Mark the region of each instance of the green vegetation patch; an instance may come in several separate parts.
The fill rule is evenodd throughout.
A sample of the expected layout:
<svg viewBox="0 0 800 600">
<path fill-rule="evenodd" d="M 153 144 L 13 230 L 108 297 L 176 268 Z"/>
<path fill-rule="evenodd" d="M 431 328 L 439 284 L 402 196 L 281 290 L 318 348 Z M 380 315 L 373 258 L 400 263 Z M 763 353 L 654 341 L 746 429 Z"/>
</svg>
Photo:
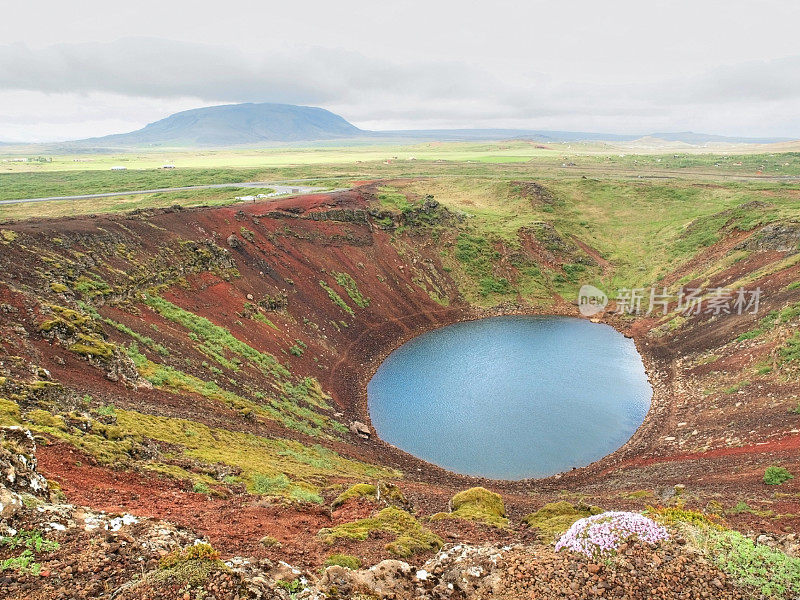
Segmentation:
<svg viewBox="0 0 800 600">
<path fill-rule="evenodd" d="M 720 531 L 728 529 L 724 522 L 718 515 L 712 514 L 707 514 L 678 506 L 674 507 L 654 507 L 650 506 L 647 510 L 648 514 L 657 521 L 666 525 L 674 525 L 680 523 L 687 523 L 694 526 L 708 528 Z"/>
<path fill-rule="evenodd" d="M 377 486 L 370 484 L 360 483 L 352 486 L 335 498 L 331 504 L 331 508 L 334 509 L 350 500 L 358 498 L 361 499 L 376 500 L 377 496 Z"/>
<path fill-rule="evenodd" d="M 763 479 L 765 484 L 772 485 L 780 485 L 789 480 L 795 478 L 785 467 L 770 466 L 766 468 Z"/>
<path fill-rule="evenodd" d="M 19 554 L 4 560 L 0 561 L 0 571 L 12 570 L 24 574 L 38 576 L 41 571 L 41 566 L 37 561 L 38 556 L 58 550 L 60 546 L 57 542 L 44 538 L 39 530 L 19 530 L 14 535 L 0 536 L 0 547 L 6 547 L 12 550 L 22 550 Z"/>
<path fill-rule="evenodd" d="M 354 317 L 354 311 L 341 297 L 341 296 L 326 283 L 320 279 L 319 284 L 326 292 L 333 303 L 344 311 Z"/>
<path fill-rule="evenodd" d="M 781 365 L 800 361 L 800 333 L 795 333 L 792 337 L 787 340 L 784 346 L 780 348 L 779 353 Z"/>
<path fill-rule="evenodd" d="M 478 522 L 500 527 L 508 527 L 509 521 L 506 516 L 504 503 L 501 496 L 482 487 L 476 487 L 458 493 L 450 500 L 451 512 L 447 513 L 437 513 L 430 518 L 435 519 L 454 518 Z"/>
<path fill-rule="evenodd" d="M 361 567 L 361 560 L 356 556 L 345 554 L 332 554 L 324 561 L 324 566 L 341 566 L 355 571 Z"/>
<path fill-rule="evenodd" d="M 780 310 L 773 310 L 760 320 L 759 325 L 754 329 L 742 334 L 737 337 L 736 341 L 741 341 L 758 337 L 780 325 L 785 324 L 799 317 L 800 317 L 800 302 L 796 302 Z"/>
<path fill-rule="evenodd" d="M 430 530 L 422 526 L 414 516 L 407 512 L 395 507 L 387 507 L 373 517 L 339 525 L 332 528 L 326 528 L 319 531 L 318 537 L 327 543 L 331 544 L 339 540 L 347 540 L 360 541 L 366 540 L 372 533 L 382 532 L 396 535 L 396 539 L 385 546 L 386 550 L 400 557 L 407 558 L 418 552 L 437 551 L 444 545 L 442 539 Z"/>
<path fill-rule="evenodd" d="M 355 484 L 336 497 L 332 503 L 330 508 L 334 509 L 353 499 L 363 499 L 375 502 L 382 502 L 390 506 L 403 507 L 408 506 L 408 501 L 398 486 L 384 481 L 379 481 L 376 485 L 364 483 Z"/>
<path fill-rule="evenodd" d="M 573 505 L 565 500 L 547 504 L 537 511 L 524 517 L 523 521 L 531 527 L 536 528 L 543 541 L 551 542 L 558 536 L 564 533 L 577 520 L 604 512 L 602 508 L 581 503 Z"/>
<path fill-rule="evenodd" d="M 362 295 L 357 286 L 357 284 L 353 277 L 347 273 L 343 272 L 334 272 L 333 275 L 338 284 L 345 289 L 348 295 L 357 306 L 364 308 L 370 304 L 370 299 Z"/>
<path fill-rule="evenodd" d="M 229 572 L 230 570 L 220 558 L 220 553 L 207 543 L 198 543 L 182 550 L 173 552 L 162 558 L 159 564 L 160 570 L 151 576 L 146 577 L 144 581 L 153 583 L 171 581 L 191 586 L 201 585 L 206 581 L 211 573 L 218 572 Z"/>
<path fill-rule="evenodd" d="M 705 530 L 700 536 L 700 541 L 709 558 L 740 585 L 754 588 L 767 598 L 796 598 L 800 592 L 800 558 L 790 557 L 779 550 L 755 543 L 738 532 L 730 530 L 724 531 Z"/>
<path fill-rule="evenodd" d="M 699 249 L 709 246 L 719 241 L 724 233 L 732 230 L 749 231 L 760 225 L 768 223 L 777 217 L 777 212 L 773 206 L 760 202 L 747 202 L 735 207 L 695 219 L 686 228 L 676 245 L 676 251 L 694 253 Z"/>
<path fill-rule="evenodd" d="M 232 335 L 228 330 L 213 323 L 209 320 L 179 307 L 172 303 L 158 296 L 147 294 L 144 302 L 163 317 L 179 324 L 211 344 L 228 350 L 251 362 L 265 373 L 270 374 L 278 378 L 289 378 L 289 371 L 271 354 L 261 352 Z"/>
</svg>

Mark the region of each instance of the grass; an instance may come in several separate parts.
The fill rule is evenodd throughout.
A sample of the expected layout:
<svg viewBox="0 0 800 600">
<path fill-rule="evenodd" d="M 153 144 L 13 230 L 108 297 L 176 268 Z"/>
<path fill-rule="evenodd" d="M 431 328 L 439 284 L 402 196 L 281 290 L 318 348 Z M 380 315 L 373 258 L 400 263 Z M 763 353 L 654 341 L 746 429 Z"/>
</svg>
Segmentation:
<svg viewBox="0 0 800 600">
<path fill-rule="evenodd" d="M 341 296 L 326 283 L 320 279 L 319 284 L 326 292 L 333 303 L 340 308 L 349 315 L 354 316 L 354 311 L 341 297 Z"/>
<path fill-rule="evenodd" d="M 335 279 L 340 286 L 344 288 L 351 300 L 358 306 L 365 309 L 370 303 L 370 299 L 361 294 L 354 279 L 348 273 L 340 272 L 334 272 L 333 274 Z"/>
<path fill-rule="evenodd" d="M 135 463 L 136 448 L 147 438 L 174 446 L 179 456 L 206 464 L 222 464 L 238 468 L 241 473 L 239 478 L 251 493 L 273 495 L 301 502 L 321 502 L 319 491 L 329 478 L 339 478 L 361 480 L 365 478 L 399 478 L 399 472 L 343 457 L 336 452 L 320 445 L 309 446 L 297 441 L 279 438 L 269 438 L 227 429 L 213 428 L 195 421 L 150 415 L 138 412 L 115 409 L 116 425 L 105 425 L 97 421 L 92 422 L 88 431 L 66 423 L 63 417 L 40 409 L 14 420 L 39 433 L 46 433 L 69 443 L 93 456 L 102 464 L 118 466 Z M 168 475 L 191 479 L 209 485 L 214 482 L 168 465 L 146 462 L 142 466 Z M 7 420 L 0 413 L 0 421 Z"/>
<path fill-rule="evenodd" d="M 756 328 L 740 335 L 736 339 L 736 341 L 742 341 L 756 338 L 770 331 L 776 327 L 790 322 L 800 317 L 800 302 L 795 302 L 782 309 L 770 311 L 766 316 L 762 318 Z"/>
<path fill-rule="evenodd" d="M 290 373 L 275 357 L 270 354 L 259 351 L 234 336 L 226 329 L 216 325 L 206 318 L 198 316 L 156 295 L 146 294 L 143 302 L 163 317 L 181 325 L 191 332 L 198 336 L 207 344 L 212 347 L 227 350 L 250 362 L 265 373 L 279 379 L 289 377 Z"/>
</svg>

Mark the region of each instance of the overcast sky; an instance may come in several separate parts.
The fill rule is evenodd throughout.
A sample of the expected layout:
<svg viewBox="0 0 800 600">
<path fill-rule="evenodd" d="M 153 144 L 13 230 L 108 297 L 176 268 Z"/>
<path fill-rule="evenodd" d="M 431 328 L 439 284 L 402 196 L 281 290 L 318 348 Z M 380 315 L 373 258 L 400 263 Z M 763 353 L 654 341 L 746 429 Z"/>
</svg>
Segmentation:
<svg viewBox="0 0 800 600">
<path fill-rule="evenodd" d="M 204 105 L 241 102 L 279 102 L 323 106 L 366 129 L 390 129 L 500 127 L 634 133 L 689 130 L 730 135 L 800 137 L 800 2 L 796 0 L 615 0 L 427 1 L 361 2 L 343 0 L 314 2 L 139 0 L 132 2 L 40 0 L 36 2 L 4 2 L 0 9 L 0 141 L 43 141 L 72 139 L 132 130 L 177 111 Z"/>
</svg>

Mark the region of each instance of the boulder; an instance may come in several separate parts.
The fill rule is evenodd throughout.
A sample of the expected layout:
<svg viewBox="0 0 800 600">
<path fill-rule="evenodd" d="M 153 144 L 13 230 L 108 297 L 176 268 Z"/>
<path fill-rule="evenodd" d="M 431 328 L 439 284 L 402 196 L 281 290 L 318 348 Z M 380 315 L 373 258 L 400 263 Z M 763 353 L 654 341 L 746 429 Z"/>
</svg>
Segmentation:
<svg viewBox="0 0 800 600">
<path fill-rule="evenodd" d="M 371 431 L 369 427 L 365 424 L 359 421 L 354 421 L 350 423 L 349 428 L 350 432 L 364 439 L 369 439 L 371 435 Z"/>
<path fill-rule="evenodd" d="M 49 497 L 48 485 L 46 479 L 36 471 L 37 466 L 35 441 L 30 431 L 18 426 L 0 428 L 0 484 L 9 490 L 20 494 L 25 493 L 44 499 Z"/>
<path fill-rule="evenodd" d="M 11 519 L 23 505 L 20 495 L 3 486 L 0 485 L 0 521 Z"/>
<path fill-rule="evenodd" d="M 404 562 L 397 560 L 385 560 L 368 569 L 355 571 L 339 566 L 328 567 L 323 574 L 318 584 L 318 589 L 329 596 L 335 592 L 341 598 L 350 598 L 362 594 L 389 600 L 411 600 L 417 598 L 415 577 L 411 566 Z"/>
</svg>

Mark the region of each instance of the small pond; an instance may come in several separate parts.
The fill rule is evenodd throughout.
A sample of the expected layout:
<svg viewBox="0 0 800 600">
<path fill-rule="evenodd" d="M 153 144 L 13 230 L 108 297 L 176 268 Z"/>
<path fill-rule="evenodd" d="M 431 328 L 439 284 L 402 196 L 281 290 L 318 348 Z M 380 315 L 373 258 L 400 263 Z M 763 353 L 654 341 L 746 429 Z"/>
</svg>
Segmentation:
<svg viewBox="0 0 800 600">
<path fill-rule="evenodd" d="M 547 316 L 511 316 L 489 318 L 452 325 L 415 337 L 388 356 L 368 384 L 368 403 L 373 426 L 383 440 L 413 455 L 457 473 L 500 479 L 517 479 L 546 476 L 592 463 L 622 446 L 642 423 L 650 405 L 652 393 L 641 358 L 632 342 L 611 327 L 576 318 Z"/>
</svg>

